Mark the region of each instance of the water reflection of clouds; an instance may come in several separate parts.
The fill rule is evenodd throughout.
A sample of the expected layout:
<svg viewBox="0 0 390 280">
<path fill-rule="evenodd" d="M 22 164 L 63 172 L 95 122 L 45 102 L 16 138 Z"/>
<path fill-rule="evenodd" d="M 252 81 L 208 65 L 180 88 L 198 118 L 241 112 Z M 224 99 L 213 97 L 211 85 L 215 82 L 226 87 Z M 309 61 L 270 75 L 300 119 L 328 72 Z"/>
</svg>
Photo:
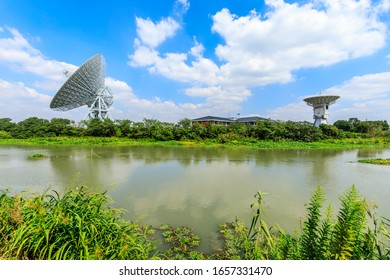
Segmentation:
<svg viewBox="0 0 390 280">
<path fill-rule="evenodd" d="M 119 158 L 91 157 L 88 152 L 84 153 L 78 151 L 76 155 L 72 155 L 67 158 L 51 157 L 50 160 L 52 169 L 56 176 L 62 178 L 65 187 L 71 187 L 79 185 L 85 185 L 92 188 L 97 191 L 104 191 L 108 188 L 112 188 L 125 182 L 129 176 L 131 176 L 132 171 L 136 166 L 144 164 L 141 162 L 133 161 L 123 164 L 123 160 Z"/>
<path fill-rule="evenodd" d="M 232 196 L 239 198 L 242 192 L 241 188 L 245 187 L 239 176 L 249 176 L 247 168 L 243 167 L 238 169 L 236 165 L 233 173 L 228 161 L 219 161 L 214 163 L 212 168 L 207 164 L 198 165 L 198 163 L 191 167 L 182 168 L 179 164 L 176 168 L 170 168 L 161 164 L 159 168 L 163 170 L 160 174 L 150 174 L 150 178 L 146 179 L 141 172 L 137 174 L 142 178 L 134 176 L 129 184 L 136 185 L 141 181 L 146 185 L 137 195 L 137 199 L 144 197 L 154 200 L 152 204 L 148 206 L 148 213 L 154 213 L 159 214 L 158 211 L 162 209 L 191 212 L 189 208 L 195 207 L 198 209 L 207 209 L 216 204 L 230 204 L 230 208 L 234 207 L 237 203 L 232 203 Z M 144 213 L 145 207 L 144 199 L 135 202 L 134 209 L 135 213 L 140 214 Z M 216 214 L 204 211 L 203 215 L 214 215 Z M 195 215 L 199 217 L 200 213 L 196 210 Z"/>
<path fill-rule="evenodd" d="M 9 149 L 0 146 L 0 170 L 3 183 L 7 181 L 7 187 L 37 185 L 43 191 L 48 184 L 60 190 L 68 186 L 86 185 L 97 191 L 109 191 L 115 202 L 115 207 L 121 207 L 128 210 L 127 216 L 133 220 L 145 215 L 145 222 L 157 225 L 164 223 L 193 226 L 202 234 L 208 234 L 211 226 L 216 231 L 216 224 L 233 220 L 237 217 L 249 221 L 251 212 L 249 205 L 256 201 L 253 196 L 258 191 L 270 193 L 265 198 L 265 211 L 270 224 L 279 223 L 284 227 L 297 229 L 299 225 L 299 218 L 305 215 L 304 205 L 308 200 L 313 189 L 319 184 L 324 187 L 329 203 L 337 202 L 340 194 L 352 184 L 356 184 L 363 194 L 377 201 L 379 206 L 387 205 L 390 194 L 390 190 L 387 186 L 388 178 L 388 167 L 357 164 L 357 157 L 389 156 L 390 150 L 237 150 L 212 148 L 144 147 L 88 147 L 72 146 L 39 148 L 29 147 Z M 48 158 L 36 161 L 27 160 L 27 156 L 38 152 L 48 155 Z"/>
</svg>

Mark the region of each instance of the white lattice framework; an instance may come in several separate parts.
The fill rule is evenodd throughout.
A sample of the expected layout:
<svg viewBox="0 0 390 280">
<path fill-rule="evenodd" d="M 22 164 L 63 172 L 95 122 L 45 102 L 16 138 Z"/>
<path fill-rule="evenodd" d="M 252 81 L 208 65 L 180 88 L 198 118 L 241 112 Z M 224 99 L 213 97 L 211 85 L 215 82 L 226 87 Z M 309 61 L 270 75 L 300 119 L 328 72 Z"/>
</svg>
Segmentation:
<svg viewBox="0 0 390 280">
<path fill-rule="evenodd" d="M 67 80 L 58 91 L 51 102 L 50 107 L 55 110 L 65 111 L 86 105 L 89 107 L 89 112 L 86 117 L 86 119 L 98 118 L 102 120 L 110 117 L 108 110 L 113 103 L 113 96 L 110 90 L 104 85 L 105 73 L 105 64 L 103 56 L 99 54 L 92 57 L 76 70 Z"/>
</svg>

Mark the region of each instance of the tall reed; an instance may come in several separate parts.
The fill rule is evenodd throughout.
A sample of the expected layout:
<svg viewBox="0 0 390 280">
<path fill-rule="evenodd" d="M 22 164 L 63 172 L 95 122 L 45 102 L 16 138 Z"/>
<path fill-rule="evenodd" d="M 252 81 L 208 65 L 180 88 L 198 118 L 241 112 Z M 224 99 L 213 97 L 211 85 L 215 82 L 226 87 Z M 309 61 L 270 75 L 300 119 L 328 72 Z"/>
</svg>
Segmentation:
<svg viewBox="0 0 390 280">
<path fill-rule="evenodd" d="M 220 232 L 223 238 L 223 248 L 218 248 L 215 253 L 207 255 L 195 250 L 201 241 L 192 229 L 184 226 L 174 228 L 168 225 L 163 225 L 156 231 L 148 226 L 142 226 L 123 219 L 123 210 L 110 208 L 110 200 L 106 193 L 88 193 L 86 188 L 68 191 L 62 196 L 53 191 L 39 195 L 19 194 L 11 197 L 7 191 L 0 192 L 0 259 L 70 259 L 74 260 L 93 259 L 135 259 L 139 260 L 146 259 L 267 259 L 343 260 L 347 259 L 390 260 L 390 220 L 377 214 L 375 205 L 362 198 L 354 185 L 345 191 L 340 197 L 341 206 L 335 216 L 330 206 L 324 208 L 325 196 L 321 187 L 315 188 L 307 206 L 307 214 L 301 229 L 293 234 L 287 233 L 277 226 L 267 226 L 264 210 L 265 194 L 259 191 L 255 196 L 256 202 L 251 205 L 253 212 L 250 227 L 246 227 L 242 221 L 237 219 L 233 222 L 220 225 Z M 168 248 L 164 250 L 156 250 L 157 243 L 155 237 L 159 232 Z"/>
<path fill-rule="evenodd" d="M 219 256 L 224 259 L 233 257 L 243 259 L 282 259 L 325 260 L 390 259 L 390 220 L 383 217 L 379 219 L 366 200 L 362 198 L 355 186 L 351 186 L 340 198 L 341 206 L 335 218 L 330 205 L 323 211 L 323 205 L 325 201 L 325 196 L 321 187 L 315 189 L 307 206 L 307 215 L 304 221 L 301 231 L 290 235 L 278 227 L 269 227 L 264 219 L 263 207 L 264 201 L 262 193 L 256 193 L 257 202 L 250 206 L 255 209 L 250 227 L 246 228 L 243 223 L 237 220 L 233 223 L 225 223 L 220 230 L 225 241 L 225 248 Z M 245 230 L 248 234 L 242 234 Z"/>
<path fill-rule="evenodd" d="M 48 260 L 55 259 L 147 259 L 153 257 L 151 253 L 154 248 L 154 244 L 148 240 L 149 229 L 124 220 L 121 216 L 121 210 L 109 208 L 108 196 L 104 193 L 88 194 L 84 187 L 79 190 L 70 191 L 61 196 L 55 191 L 50 194 L 22 197 L 9 198 L 3 193 L 1 197 L 1 209 L 10 209 L 12 213 L 7 216 L 4 210 L 1 211 L 2 219 L 0 235 L 4 238 L 2 256 L 9 259 L 44 259 Z M 11 222 L 10 226 L 6 226 L 6 221 Z"/>
</svg>

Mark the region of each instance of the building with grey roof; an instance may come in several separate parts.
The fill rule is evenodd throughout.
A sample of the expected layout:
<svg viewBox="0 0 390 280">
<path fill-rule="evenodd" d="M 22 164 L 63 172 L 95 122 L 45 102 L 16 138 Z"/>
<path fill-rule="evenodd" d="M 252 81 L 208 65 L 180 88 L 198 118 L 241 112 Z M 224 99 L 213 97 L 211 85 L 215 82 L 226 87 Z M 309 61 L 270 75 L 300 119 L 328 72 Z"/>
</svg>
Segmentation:
<svg viewBox="0 0 390 280">
<path fill-rule="evenodd" d="M 213 116 L 203 116 L 205 117 L 195 118 L 197 119 L 192 119 L 192 122 L 197 122 L 201 124 L 202 125 L 207 125 L 208 123 L 220 125 L 224 125 L 226 126 L 230 124 L 228 123 L 235 122 L 239 122 L 244 123 L 250 125 L 255 125 L 257 121 L 263 121 L 268 120 L 272 121 L 273 120 L 257 116 L 253 116 L 237 118 L 238 119 Z"/>
</svg>

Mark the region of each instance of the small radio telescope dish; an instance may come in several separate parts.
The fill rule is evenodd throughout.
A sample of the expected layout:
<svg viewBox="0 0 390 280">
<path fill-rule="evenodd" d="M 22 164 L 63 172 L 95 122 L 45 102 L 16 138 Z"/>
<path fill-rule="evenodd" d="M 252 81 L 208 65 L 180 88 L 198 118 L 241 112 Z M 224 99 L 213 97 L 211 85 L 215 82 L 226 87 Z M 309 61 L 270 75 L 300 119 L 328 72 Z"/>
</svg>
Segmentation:
<svg viewBox="0 0 390 280">
<path fill-rule="evenodd" d="M 314 125 L 316 126 L 320 126 L 320 124 L 328 124 L 327 120 L 329 116 L 329 106 L 335 103 L 335 102 L 339 97 L 340 96 L 328 95 L 317 95 L 319 96 L 309 97 L 304 99 L 304 100 L 309 106 L 313 107 L 313 111 Z"/>
<path fill-rule="evenodd" d="M 68 78 L 58 91 L 52 100 L 50 106 L 53 110 L 66 111 L 86 105 L 90 108 L 85 120 L 96 118 L 103 120 L 110 117 L 108 110 L 113 103 L 113 96 L 111 91 L 104 85 L 105 71 L 105 64 L 103 56 L 98 54 L 89 59 L 72 74 Z"/>
</svg>

